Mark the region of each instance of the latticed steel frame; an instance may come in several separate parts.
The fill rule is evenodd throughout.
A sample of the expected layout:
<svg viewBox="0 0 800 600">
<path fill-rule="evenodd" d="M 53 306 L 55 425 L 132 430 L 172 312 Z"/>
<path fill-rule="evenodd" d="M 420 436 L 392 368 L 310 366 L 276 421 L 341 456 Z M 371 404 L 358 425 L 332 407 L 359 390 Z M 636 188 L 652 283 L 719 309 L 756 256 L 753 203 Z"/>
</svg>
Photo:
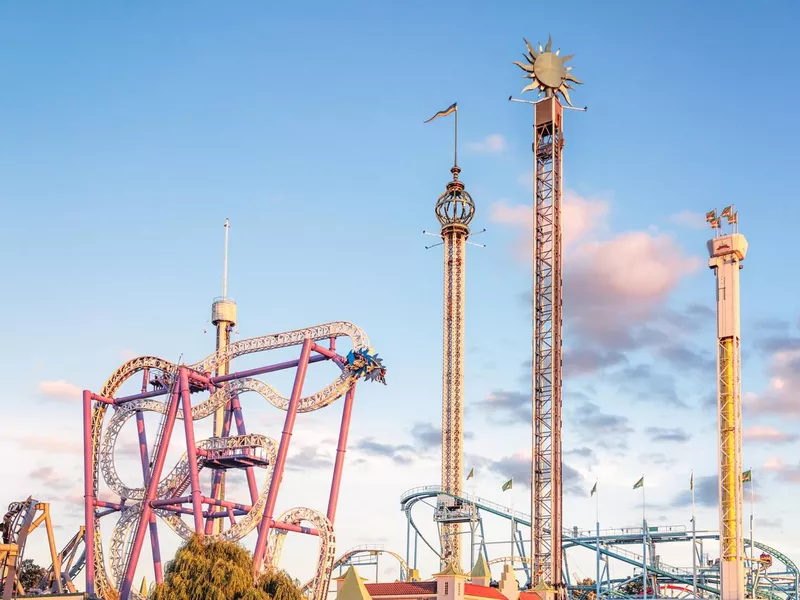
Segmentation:
<svg viewBox="0 0 800 600">
<path fill-rule="evenodd" d="M 720 521 L 721 559 L 726 562 L 735 561 L 743 556 L 742 522 L 742 487 L 741 483 L 742 463 L 740 371 L 740 343 L 738 337 L 727 337 L 719 340 L 718 345 L 719 434 L 720 486 Z"/>
<path fill-rule="evenodd" d="M 463 461 L 463 389 L 464 371 L 463 340 L 464 336 L 465 254 L 466 241 L 469 231 L 468 227 L 458 224 L 448 224 L 443 226 L 441 235 L 444 243 L 443 360 L 442 458 L 442 491 L 453 496 L 461 497 L 462 493 Z M 441 523 L 442 562 L 461 565 L 460 523 Z"/>
<path fill-rule="evenodd" d="M 532 530 L 533 584 L 557 585 L 561 583 L 562 545 L 562 470 L 561 466 L 562 294 L 561 196 L 562 192 L 562 108 L 556 97 L 548 97 L 535 105 L 535 132 L 533 148 L 535 158 L 533 314 L 533 433 L 532 488 Z"/>
</svg>

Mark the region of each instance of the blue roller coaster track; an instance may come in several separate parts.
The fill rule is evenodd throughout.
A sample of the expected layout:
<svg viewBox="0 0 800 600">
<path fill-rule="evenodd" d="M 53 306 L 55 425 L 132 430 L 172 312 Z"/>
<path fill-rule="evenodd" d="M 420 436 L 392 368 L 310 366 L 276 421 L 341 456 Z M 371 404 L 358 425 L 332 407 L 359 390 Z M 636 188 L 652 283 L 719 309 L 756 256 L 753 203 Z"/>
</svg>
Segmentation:
<svg viewBox="0 0 800 600">
<path fill-rule="evenodd" d="M 646 566 L 642 555 L 629 550 L 623 546 L 646 544 L 653 549 L 657 543 L 682 542 L 692 544 L 692 533 L 683 526 L 620 529 L 592 531 L 565 530 L 563 537 L 565 582 L 574 598 L 586 598 L 597 593 L 598 586 L 596 582 L 590 585 L 570 579 L 567 549 L 582 548 L 597 554 L 600 595 L 606 597 L 626 597 L 631 583 L 641 583 L 641 571 L 646 568 L 650 589 L 656 588 L 674 594 L 676 590 L 686 596 L 693 596 L 693 569 L 673 566 L 663 563 L 650 551 Z M 484 535 L 483 516 L 490 515 L 513 522 L 514 540 L 508 542 L 516 551 L 504 558 L 521 564 L 520 569 L 530 582 L 530 561 L 525 555 L 522 533 L 516 526 L 530 527 L 530 516 L 481 498 L 444 494 L 439 486 L 424 486 L 406 491 L 400 498 L 401 509 L 406 515 L 408 526 L 406 562 L 416 570 L 419 539 L 439 558 L 441 552 L 421 532 L 412 514 L 413 507 L 420 503 L 430 506 L 430 499 L 452 498 L 457 509 L 472 516 L 469 521 L 473 552 L 470 561 L 475 562 L 474 550 L 477 546 L 488 562 L 498 562 L 504 559 L 490 560 Z M 794 562 L 778 550 L 755 540 L 753 546 L 769 557 L 769 562 L 758 560 L 751 561 L 748 578 L 748 590 L 756 589 L 756 596 L 770 600 L 799 600 L 800 572 Z M 697 568 L 697 592 L 700 597 L 719 597 L 719 565 L 706 563 Z M 610 577 L 609 560 L 628 566 L 640 573 L 624 579 Z M 718 540 L 717 532 L 695 532 L 695 539 L 702 549 L 703 540 Z M 745 540 L 746 549 L 750 547 L 750 540 Z M 475 537 L 483 541 L 476 544 Z"/>
</svg>

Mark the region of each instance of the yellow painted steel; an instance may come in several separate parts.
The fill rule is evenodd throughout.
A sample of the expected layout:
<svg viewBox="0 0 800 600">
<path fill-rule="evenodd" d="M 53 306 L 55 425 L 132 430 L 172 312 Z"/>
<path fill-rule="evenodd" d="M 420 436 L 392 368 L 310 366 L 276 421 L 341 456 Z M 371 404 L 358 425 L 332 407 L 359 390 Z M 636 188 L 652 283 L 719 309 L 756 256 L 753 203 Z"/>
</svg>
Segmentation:
<svg viewBox="0 0 800 600">
<path fill-rule="evenodd" d="M 719 401 L 720 466 L 721 494 L 720 501 L 722 514 L 721 549 L 721 558 L 725 561 L 737 560 L 738 509 L 736 490 L 740 476 L 736 463 L 737 429 L 737 414 L 736 365 L 737 361 L 735 340 L 731 337 L 719 340 Z"/>
</svg>

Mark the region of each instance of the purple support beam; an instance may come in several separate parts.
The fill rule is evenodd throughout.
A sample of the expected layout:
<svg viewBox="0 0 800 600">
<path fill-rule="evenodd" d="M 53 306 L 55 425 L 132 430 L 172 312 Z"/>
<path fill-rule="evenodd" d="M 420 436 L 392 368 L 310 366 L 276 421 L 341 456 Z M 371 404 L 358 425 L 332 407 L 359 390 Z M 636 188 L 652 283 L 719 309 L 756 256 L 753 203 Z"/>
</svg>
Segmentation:
<svg viewBox="0 0 800 600">
<path fill-rule="evenodd" d="M 94 595 L 95 562 L 94 551 L 94 540 L 95 536 L 94 521 L 95 512 L 93 454 L 92 439 L 92 393 L 85 389 L 82 396 L 83 406 L 83 436 L 84 472 L 84 501 L 86 572 L 86 591 L 89 596 Z"/>
<path fill-rule="evenodd" d="M 231 400 L 226 404 L 225 415 L 223 421 L 222 438 L 229 438 L 232 418 Z M 212 490 L 211 497 L 216 498 L 219 494 L 219 490 L 222 484 L 223 470 L 214 470 L 212 477 Z M 205 526 L 205 534 L 210 536 L 213 532 L 213 519 L 207 519 Z M 209 513 L 211 510 L 211 506 L 209 506 Z M 252 472 L 252 467 L 248 469 Z"/>
<path fill-rule="evenodd" d="M 237 430 L 239 435 L 242 436 L 247 434 L 240 402 L 238 395 L 234 395 L 231 400 L 231 407 L 235 419 Z M 252 467 L 246 467 L 246 476 L 252 504 L 255 504 L 259 495 L 254 472 Z M 259 528 L 262 527 L 260 523 Z"/>
<path fill-rule="evenodd" d="M 94 501 L 94 505 L 97 507 L 109 508 L 115 511 L 121 511 L 125 506 L 125 498 L 121 503 L 115 503 L 107 501 L 97 500 Z"/>
<path fill-rule="evenodd" d="M 150 480 L 146 488 L 142 514 L 135 533 L 131 552 L 120 591 L 120 600 L 128 600 L 136 567 L 142 548 L 145 532 L 145 527 L 149 520 L 153 510 L 151 504 L 154 500 L 157 492 L 158 482 L 161 477 L 168 448 L 175 422 L 179 403 L 180 385 L 176 385 L 168 406 L 161 442 L 157 450 Z M 87 553 L 87 581 L 88 579 L 88 557 Z M 87 523 L 87 541 L 89 531 Z M 87 543 L 87 552 L 91 545 Z"/>
<path fill-rule="evenodd" d="M 278 491 L 282 478 L 294 424 L 310 357 L 312 342 L 309 338 L 305 338 L 303 343 L 286 417 L 285 423 L 264 511 L 264 517 L 266 525 L 260 528 L 254 554 L 254 573 L 259 574 L 264 563 L 268 535 L 273 521 L 273 517 Z"/>
<path fill-rule="evenodd" d="M 187 367 L 181 367 L 179 376 L 180 382 L 184 425 L 187 447 L 187 455 L 190 473 L 190 483 L 194 517 L 195 531 L 201 538 L 204 533 L 202 517 L 203 513 L 202 504 L 202 492 L 200 485 L 196 450 L 197 450 L 194 433 L 193 421 L 191 417 L 191 402 L 188 372 Z"/>
<path fill-rule="evenodd" d="M 239 372 L 223 376 L 208 379 L 210 385 L 217 386 L 222 383 L 229 381 L 292 368 L 298 366 L 300 360 L 293 360 L 267 366 Z M 136 400 L 145 399 L 168 394 L 169 390 L 168 387 L 143 393 L 136 394 L 115 399 L 110 399 L 92 394 L 92 399 L 109 404 L 121 405 Z M 329 360 L 326 356 L 314 356 L 309 359 L 309 363 L 314 363 Z"/>
<path fill-rule="evenodd" d="M 136 419 L 144 486 L 147 486 L 150 479 L 149 457 L 143 412 L 140 410 L 136 410 Z M 158 535 L 157 521 L 155 513 L 151 513 L 149 524 L 151 547 L 154 565 L 154 574 L 156 583 L 163 583 L 163 570 L 160 552 L 160 545 Z M 145 374 L 143 388 L 146 389 L 147 379 L 147 369 L 145 369 Z"/>
<path fill-rule="evenodd" d="M 352 412 L 356 384 L 354 383 L 347 392 L 345 397 L 343 411 L 333 475 L 327 513 L 327 517 L 332 524 L 334 522 L 338 501 L 343 467 Z"/>
</svg>

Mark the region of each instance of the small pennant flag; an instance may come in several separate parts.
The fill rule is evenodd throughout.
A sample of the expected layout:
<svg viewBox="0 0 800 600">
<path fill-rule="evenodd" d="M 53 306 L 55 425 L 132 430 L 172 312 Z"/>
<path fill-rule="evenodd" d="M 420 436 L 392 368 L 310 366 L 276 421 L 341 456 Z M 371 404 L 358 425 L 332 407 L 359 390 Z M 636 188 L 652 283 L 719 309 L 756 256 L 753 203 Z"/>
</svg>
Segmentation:
<svg viewBox="0 0 800 600">
<path fill-rule="evenodd" d="M 471 469 L 466 478 L 468 480 L 474 477 L 474 468 L 471 468 Z"/>
<path fill-rule="evenodd" d="M 514 478 L 510 479 L 505 483 L 504 483 L 502 487 L 502 491 L 506 491 L 510 489 L 512 489 L 513 479 Z"/>
<path fill-rule="evenodd" d="M 742 481 L 743 483 L 752 482 L 752 470 L 748 470 L 742 473 Z"/>
<path fill-rule="evenodd" d="M 634 484 L 633 489 L 636 490 L 634 489 L 642 488 L 644 485 L 644 478 L 643 476 Z"/>
<path fill-rule="evenodd" d="M 434 116 L 423 122 L 428 123 L 439 117 L 446 116 L 453 113 L 453 112 L 457 111 L 457 103 L 453 103 L 452 105 L 445 109 L 436 113 Z"/>
<path fill-rule="evenodd" d="M 592 488 L 590 493 L 590 497 L 594 495 L 596 493 L 597 489 L 597 483 L 596 481 L 594 485 Z"/>
<path fill-rule="evenodd" d="M 693 490 L 694 488 L 693 476 L 693 472 L 692 471 L 690 478 L 690 490 Z"/>
</svg>

